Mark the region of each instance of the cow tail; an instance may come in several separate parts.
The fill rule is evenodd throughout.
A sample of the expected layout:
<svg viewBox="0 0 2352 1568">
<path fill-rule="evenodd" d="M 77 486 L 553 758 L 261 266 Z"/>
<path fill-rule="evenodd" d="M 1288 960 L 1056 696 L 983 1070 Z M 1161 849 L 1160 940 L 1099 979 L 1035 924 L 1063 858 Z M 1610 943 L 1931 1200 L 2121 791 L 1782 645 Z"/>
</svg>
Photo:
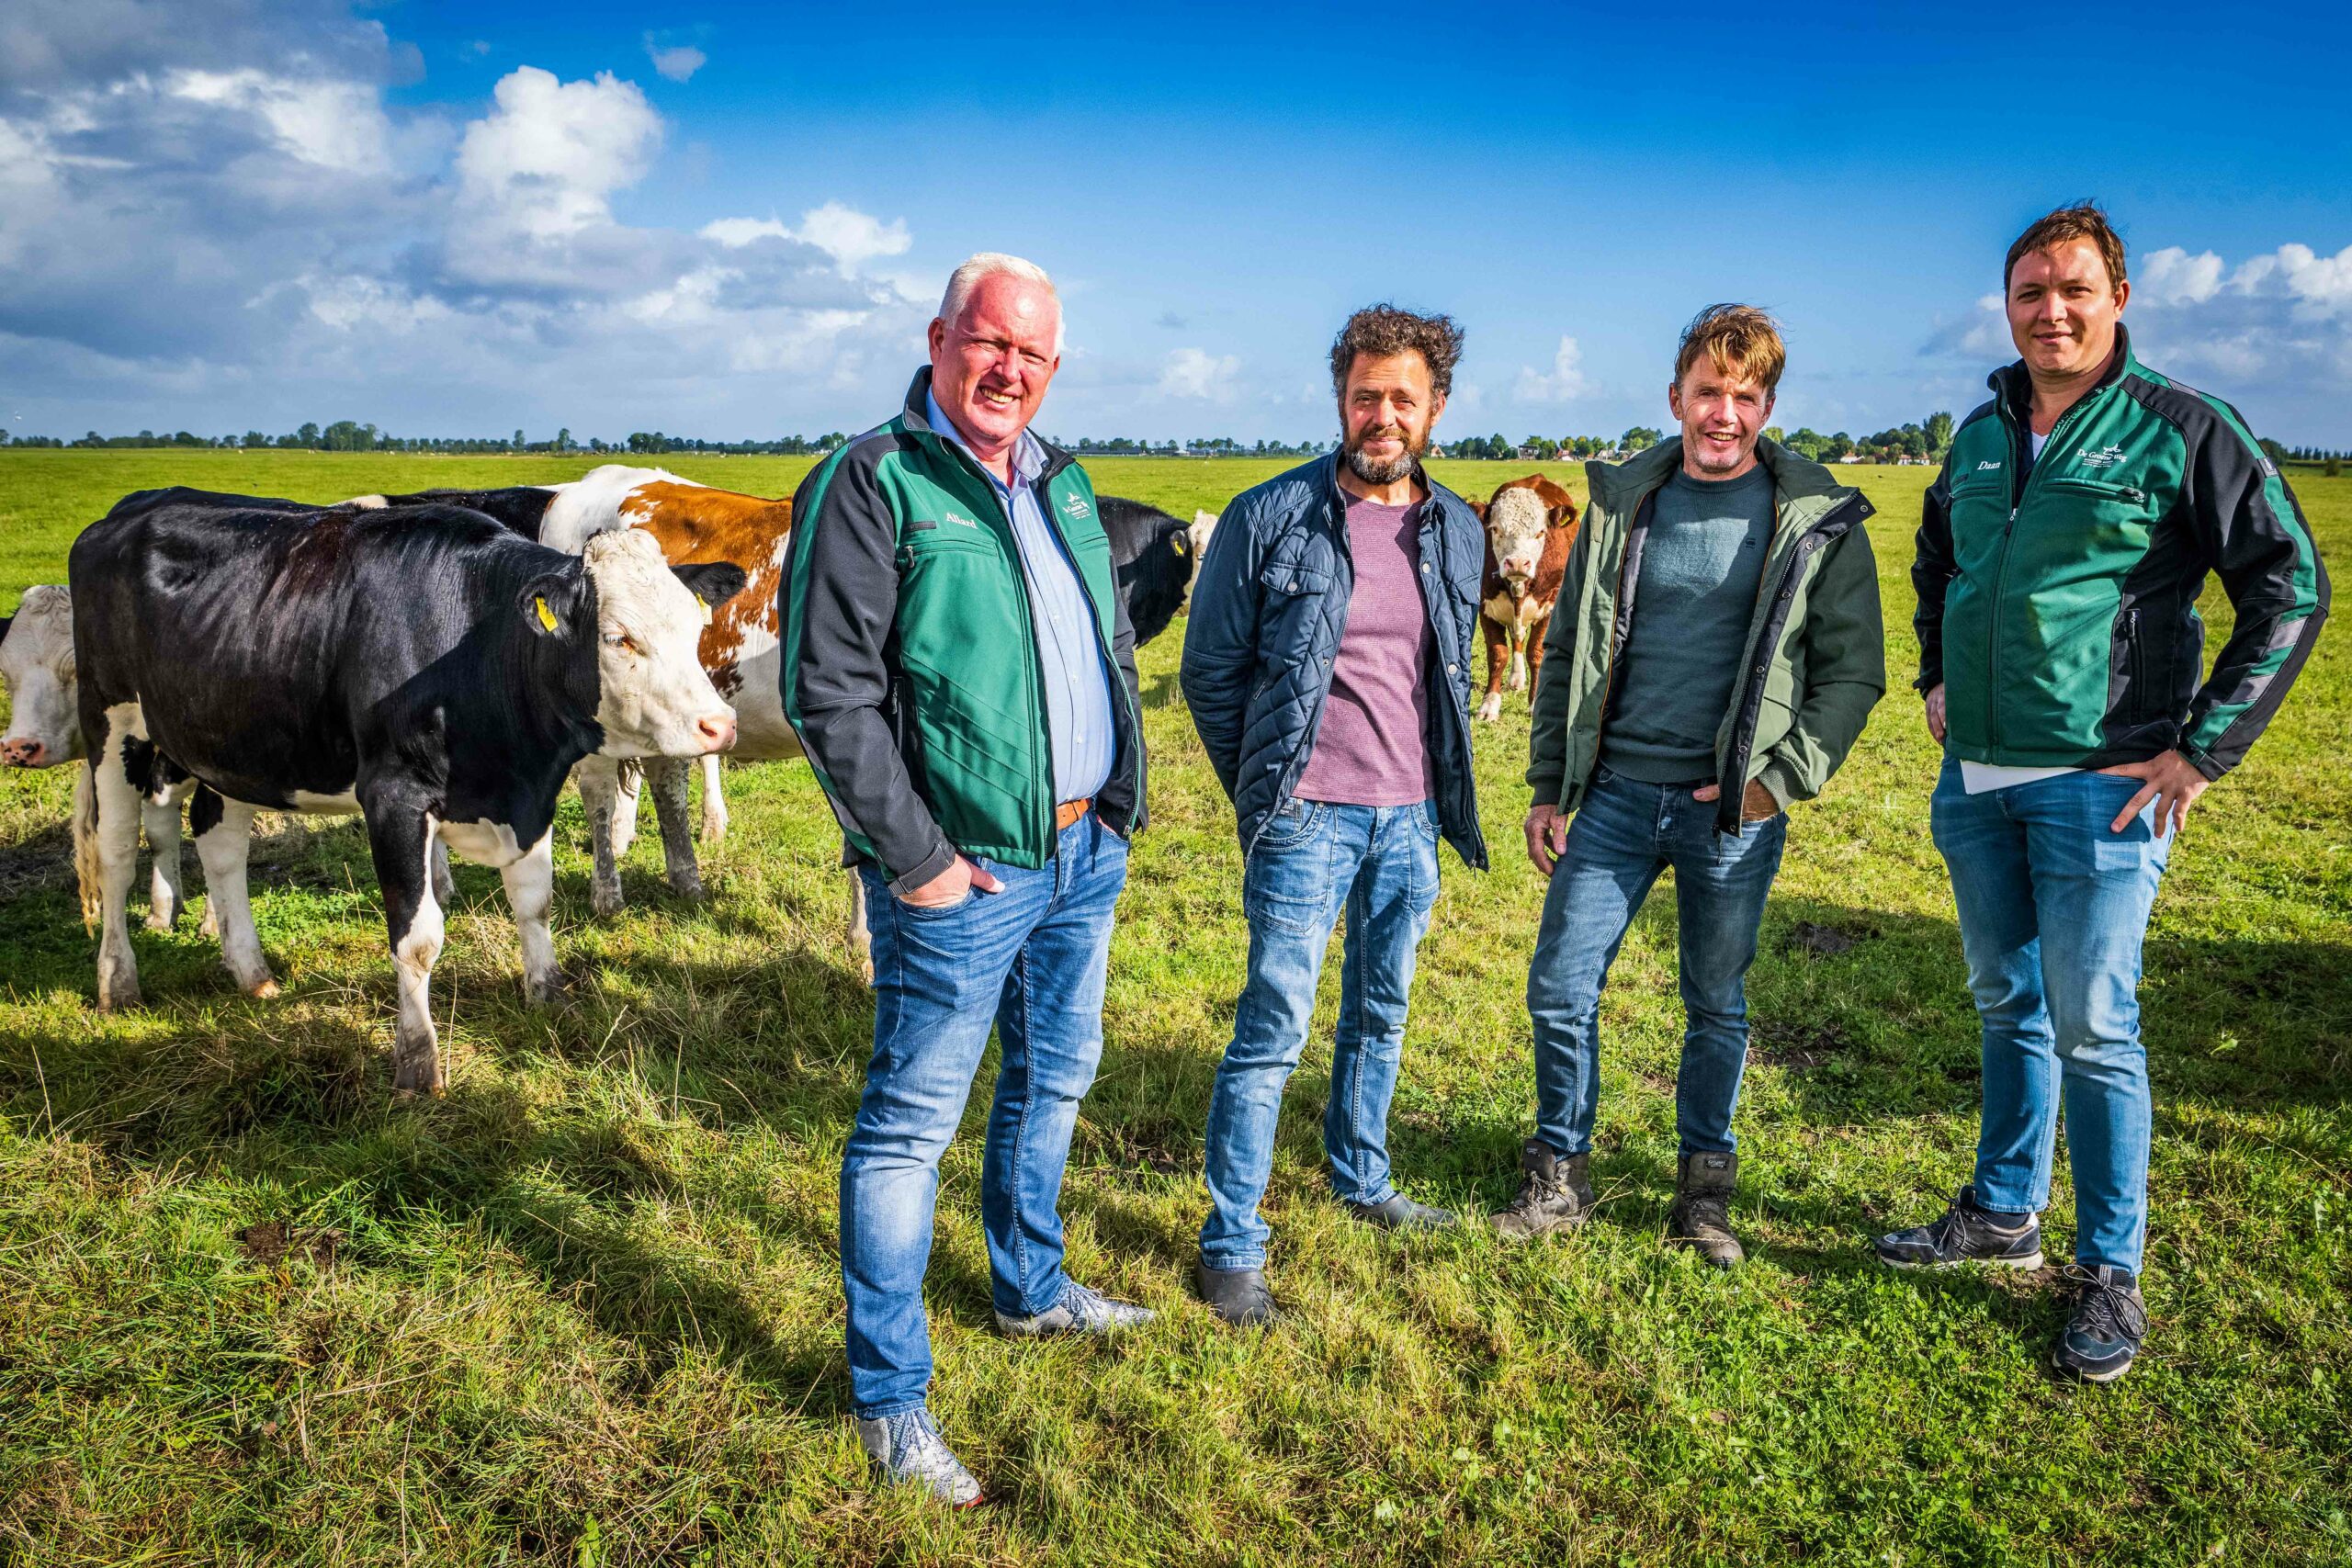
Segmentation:
<svg viewBox="0 0 2352 1568">
<path fill-rule="evenodd" d="M 85 759 L 75 770 L 72 818 L 74 860 L 85 930 L 96 930 L 100 912 L 103 882 L 98 852 L 98 805 L 93 763 Z"/>
</svg>

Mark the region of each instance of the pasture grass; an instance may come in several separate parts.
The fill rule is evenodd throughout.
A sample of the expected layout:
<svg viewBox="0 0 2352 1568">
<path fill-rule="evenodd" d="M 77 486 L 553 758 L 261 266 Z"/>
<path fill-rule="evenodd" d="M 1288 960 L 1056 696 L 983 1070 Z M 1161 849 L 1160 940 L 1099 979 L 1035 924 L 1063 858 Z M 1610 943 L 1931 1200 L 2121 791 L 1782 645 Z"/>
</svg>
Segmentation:
<svg viewBox="0 0 2352 1568">
<path fill-rule="evenodd" d="M 803 766 L 730 769 L 731 836 L 703 854 L 709 902 L 689 908 L 662 891 L 650 831 L 628 861 L 628 911 L 593 922 L 577 801 L 560 820 L 557 923 L 570 999 L 527 1011 L 495 874 L 466 865 L 434 997 L 453 1072 L 445 1101 L 398 1105 L 389 1092 L 392 980 L 359 830 L 266 817 L 254 861 L 258 921 L 287 994 L 265 1004 L 238 996 L 194 925 L 135 936 L 149 1006 L 101 1019 L 67 864 L 63 771 L 0 783 L 0 1562 L 2337 1562 L 2352 1560 L 2352 650 L 2333 633 L 2252 761 L 2198 807 L 2156 909 L 2143 995 L 2156 1100 L 2148 1351 L 2128 1380 L 2103 1390 L 2054 1382 L 2045 1359 L 2063 1309 L 2052 1278 L 1897 1277 L 1871 1262 L 1866 1235 L 1931 1215 L 1971 1169 L 1979 1064 L 1951 898 L 1925 817 L 1936 759 L 1908 691 L 1909 540 L 1927 469 L 1865 468 L 1897 684 L 1826 799 L 1799 808 L 1749 988 L 1756 1034 L 1739 1117 L 1747 1267 L 1721 1276 L 1657 1244 L 1674 1173 L 1673 1078 L 1679 1041 L 1670 880 L 1633 928 L 1607 993 L 1597 1221 L 1576 1236 L 1508 1249 L 1478 1231 L 1403 1241 L 1343 1223 L 1318 1169 L 1337 962 L 1285 1108 L 1269 1205 L 1283 1325 L 1235 1336 L 1189 1298 L 1204 1111 L 1247 950 L 1230 817 L 1175 691 L 1182 623 L 1143 653 L 1154 821 L 1138 840 L 1112 962 L 1102 1074 L 1079 1126 L 1065 1197 L 1074 1274 L 1161 1313 L 1120 1345 L 1009 1343 L 991 1333 L 977 1187 L 985 1089 L 945 1163 L 931 1287 L 939 1417 L 997 1504 L 952 1518 L 870 1485 L 846 1417 L 834 1179 L 870 1036 L 869 1001 L 846 965 L 835 832 Z M 1423 957 L 1392 1132 L 1397 1175 L 1414 1196 L 1478 1213 L 1508 1199 L 1533 1094 L 1521 991 L 1542 886 L 1517 850 L 1527 709 L 1520 696 L 1477 739 L 1491 875 L 1453 863 Z M 71 535 L 125 490 L 174 481 L 307 497 L 568 477 L 585 460 L 0 452 L 0 604 L 62 571 Z M 1283 465 L 1104 459 L 1096 482 L 1189 516 Z M 2324 548 L 2352 561 L 2352 481 L 2295 476 Z M 674 458 L 692 478 L 778 494 L 806 460 Z M 1447 463 L 1440 476 L 1477 496 L 1525 465 Z M 2060 1258 L 2074 1229 L 2063 1162 L 2048 1222 Z"/>
</svg>

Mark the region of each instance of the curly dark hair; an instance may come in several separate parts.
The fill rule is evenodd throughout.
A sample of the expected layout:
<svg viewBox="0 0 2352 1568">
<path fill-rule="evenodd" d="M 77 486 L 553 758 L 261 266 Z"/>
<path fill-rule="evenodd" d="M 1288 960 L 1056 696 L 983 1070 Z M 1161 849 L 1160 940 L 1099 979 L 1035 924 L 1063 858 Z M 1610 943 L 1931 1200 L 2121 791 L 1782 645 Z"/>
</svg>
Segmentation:
<svg viewBox="0 0 2352 1568">
<path fill-rule="evenodd" d="M 1351 316 L 1334 341 L 1329 358 L 1335 392 L 1344 395 L 1348 376 L 1359 355 L 1385 358 L 1409 350 L 1419 352 L 1430 369 L 1433 392 L 1442 397 L 1450 394 L 1453 373 L 1464 349 L 1464 333 L 1448 315 L 1419 315 L 1386 302 L 1361 309 Z"/>
</svg>

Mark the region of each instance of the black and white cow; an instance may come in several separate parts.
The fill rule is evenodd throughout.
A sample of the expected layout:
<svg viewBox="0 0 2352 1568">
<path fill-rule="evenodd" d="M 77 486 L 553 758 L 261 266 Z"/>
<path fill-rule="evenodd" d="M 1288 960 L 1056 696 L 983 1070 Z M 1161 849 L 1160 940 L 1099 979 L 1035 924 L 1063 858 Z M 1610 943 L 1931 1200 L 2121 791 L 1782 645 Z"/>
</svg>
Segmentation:
<svg viewBox="0 0 2352 1568">
<path fill-rule="evenodd" d="M 136 1005 L 140 990 L 123 911 L 133 863 L 138 803 L 166 765 L 199 782 L 190 818 L 230 971 L 248 992 L 274 989 L 247 906 L 244 861 L 256 808 L 365 815 L 398 980 L 395 1088 L 438 1094 L 446 1082 L 426 999 L 445 927 L 430 864 L 436 840 L 502 872 L 520 934 L 526 995 L 544 1001 L 560 984 L 547 920 L 553 894 L 549 827 L 565 777 L 586 754 L 686 755 L 726 749 L 736 724 L 695 656 L 708 606 L 741 590 L 744 573 L 727 564 L 671 569 L 651 541 L 616 533 L 572 557 L 532 543 L 478 513 L 453 507 L 290 512 L 165 502 L 118 510 L 80 535 L 68 558 L 85 764 L 74 819 L 77 866 L 99 900 L 98 994 L 102 1009 Z"/>
<path fill-rule="evenodd" d="M 1110 495 L 1097 497 L 1099 516 L 1110 544 L 1114 573 L 1140 648 L 1159 635 L 1182 610 L 1198 569 L 1198 548 L 1205 544 L 1206 527 L 1214 527 L 1215 516 L 1202 512 L 1192 525 L 1144 502 Z"/>
</svg>

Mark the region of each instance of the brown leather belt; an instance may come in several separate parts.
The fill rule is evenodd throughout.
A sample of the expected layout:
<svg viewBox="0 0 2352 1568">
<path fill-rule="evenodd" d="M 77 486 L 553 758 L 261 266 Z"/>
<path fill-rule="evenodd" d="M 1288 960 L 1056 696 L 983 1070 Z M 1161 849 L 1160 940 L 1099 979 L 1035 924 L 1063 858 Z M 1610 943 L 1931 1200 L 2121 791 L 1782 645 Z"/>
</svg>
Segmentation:
<svg viewBox="0 0 2352 1568">
<path fill-rule="evenodd" d="M 1083 818 L 1091 808 L 1092 800 L 1089 797 L 1060 804 L 1056 808 L 1056 832 L 1065 830 Z"/>
</svg>

